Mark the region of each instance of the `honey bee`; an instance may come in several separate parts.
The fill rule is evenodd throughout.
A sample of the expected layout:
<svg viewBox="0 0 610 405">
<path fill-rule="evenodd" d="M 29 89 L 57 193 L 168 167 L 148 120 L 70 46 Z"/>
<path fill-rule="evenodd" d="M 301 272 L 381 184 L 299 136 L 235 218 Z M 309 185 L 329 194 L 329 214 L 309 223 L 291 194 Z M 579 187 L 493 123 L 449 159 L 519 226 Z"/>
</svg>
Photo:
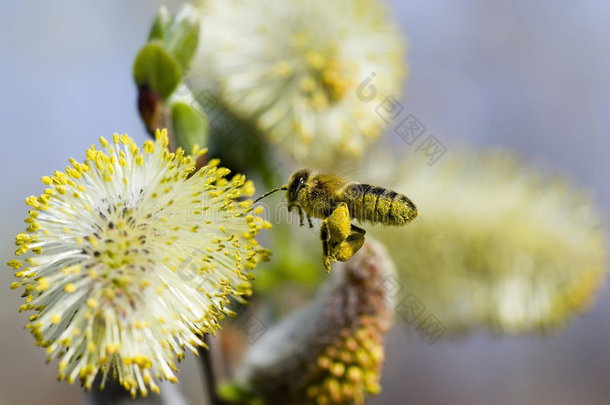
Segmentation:
<svg viewBox="0 0 610 405">
<path fill-rule="evenodd" d="M 322 219 L 320 234 L 323 250 L 323 264 L 327 271 L 331 270 L 333 261 L 346 261 L 362 247 L 366 230 L 350 223 L 352 219 L 397 226 L 403 225 L 415 219 L 418 214 L 417 208 L 411 200 L 402 194 L 384 188 L 356 182 L 348 182 L 339 176 L 320 173 L 316 174 L 307 169 L 301 169 L 291 175 L 287 184 L 262 195 L 254 203 L 277 191 L 285 190 L 289 213 L 294 209 L 298 210 L 300 226 L 304 226 L 304 219 L 307 218 L 309 226 L 313 228 L 312 217 Z"/>
</svg>

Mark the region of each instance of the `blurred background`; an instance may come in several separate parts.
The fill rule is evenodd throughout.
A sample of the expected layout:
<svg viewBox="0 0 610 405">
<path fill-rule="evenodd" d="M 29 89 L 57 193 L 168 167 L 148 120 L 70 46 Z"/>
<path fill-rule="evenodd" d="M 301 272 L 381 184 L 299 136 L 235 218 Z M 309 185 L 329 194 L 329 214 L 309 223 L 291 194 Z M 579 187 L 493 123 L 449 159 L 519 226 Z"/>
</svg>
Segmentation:
<svg viewBox="0 0 610 405">
<path fill-rule="evenodd" d="M 500 146 L 512 148 L 544 169 L 562 173 L 590 190 L 593 198 L 604 211 L 610 206 L 610 189 L 608 185 L 610 137 L 610 4 L 601 0 L 580 2 L 524 1 L 487 2 L 480 0 L 426 2 L 391 0 L 389 6 L 410 44 L 407 59 L 410 72 L 402 105 L 451 150 L 449 145 Z M 3 263 L 12 256 L 14 235 L 24 229 L 25 197 L 42 191 L 40 177 L 66 166 L 68 156 L 83 159 L 84 150 L 101 135 L 108 136 L 115 132 L 128 133 L 140 143 L 147 138 L 135 106 L 136 94 L 131 71 L 134 56 L 145 41 L 152 18 L 161 4 L 174 11 L 181 1 L 44 2 L 40 1 L 0 2 L 0 51 L 2 102 L 0 110 L 4 144 L 0 172 L 3 189 L 0 243 Z M 383 394 L 368 400 L 370 404 L 421 403 L 482 404 L 537 404 L 609 403 L 610 354 L 609 291 L 605 286 L 591 310 L 575 318 L 567 328 L 546 337 L 497 338 L 482 332 L 472 337 L 429 344 L 421 337 L 402 334 L 400 322 L 388 336 L 388 354 L 382 378 Z M 12 272 L 7 268 L 0 275 L 0 322 L 3 330 L 0 343 L 0 404 L 29 403 L 83 403 L 86 399 L 80 387 L 56 382 L 56 362 L 43 367 L 45 354 L 23 328 L 27 317 L 17 313 L 22 298 L 9 288 Z M 179 385 L 189 403 L 200 403 L 203 394 L 200 371 L 192 356 L 182 363 Z M 394 144 L 407 148 L 398 138 Z"/>
</svg>

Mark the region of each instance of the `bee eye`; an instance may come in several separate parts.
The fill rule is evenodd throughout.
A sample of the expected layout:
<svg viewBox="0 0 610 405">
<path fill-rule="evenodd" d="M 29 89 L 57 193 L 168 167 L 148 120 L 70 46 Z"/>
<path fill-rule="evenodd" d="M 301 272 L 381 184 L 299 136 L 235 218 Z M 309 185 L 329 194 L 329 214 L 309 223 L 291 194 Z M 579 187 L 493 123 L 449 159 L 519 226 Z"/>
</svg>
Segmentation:
<svg viewBox="0 0 610 405">
<path fill-rule="evenodd" d="M 308 178 L 309 174 L 305 172 L 306 173 L 301 173 L 297 174 L 291 183 L 289 189 L 289 194 L 292 200 L 295 200 L 298 192 Z"/>
</svg>

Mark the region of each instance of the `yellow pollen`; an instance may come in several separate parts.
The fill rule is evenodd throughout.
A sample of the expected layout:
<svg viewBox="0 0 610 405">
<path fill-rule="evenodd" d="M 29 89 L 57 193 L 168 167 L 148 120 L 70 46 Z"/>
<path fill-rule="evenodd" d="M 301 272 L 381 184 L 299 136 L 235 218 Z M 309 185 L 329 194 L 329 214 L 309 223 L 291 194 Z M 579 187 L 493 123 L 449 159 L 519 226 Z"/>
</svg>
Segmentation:
<svg viewBox="0 0 610 405">
<path fill-rule="evenodd" d="M 308 65 L 312 68 L 318 70 L 320 70 L 324 68 L 326 64 L 326 59 L 321 53 L 313 51 L 309 51 L 306 55 L 306 60 Z"/>
<path fill-rule="evenodd" d="M 288 77 L 294 73 L 294 69 L 288 62 L 284 61 L 279 61 L 272 68 L 274 73 L 281 77 Z"/>
<path fill-rule="evenodd" d="M 38 281 L 36 288 L 37 291 L 44 291 L 48 290 L 50 286 L 48 281 L 45 277 L 41 277 Z"/>
</svg>

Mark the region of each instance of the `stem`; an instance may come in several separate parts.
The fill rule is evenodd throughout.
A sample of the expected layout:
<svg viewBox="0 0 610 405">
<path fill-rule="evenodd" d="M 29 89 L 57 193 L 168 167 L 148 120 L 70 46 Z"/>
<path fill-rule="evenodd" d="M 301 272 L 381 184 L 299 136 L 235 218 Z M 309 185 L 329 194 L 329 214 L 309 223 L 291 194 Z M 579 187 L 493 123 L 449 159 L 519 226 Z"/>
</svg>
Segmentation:
<svg viewBox="0 0 610 405">
<path fill-rule="evenodd" d="M 207 349 L 203 347 L 199 347 L 198 352 L 200 357 L 204 375 L 205 390 L 207 391 L 209 402 L 210 405 L 225 405 L 225 402 L 217 396 L 216 389 L 216 384 L 212 362 L 211 355 L 211 349 Z M 209 348 L 210 344 L 209 334 L 204 335 L 204 341 Z"/>
</svg>

